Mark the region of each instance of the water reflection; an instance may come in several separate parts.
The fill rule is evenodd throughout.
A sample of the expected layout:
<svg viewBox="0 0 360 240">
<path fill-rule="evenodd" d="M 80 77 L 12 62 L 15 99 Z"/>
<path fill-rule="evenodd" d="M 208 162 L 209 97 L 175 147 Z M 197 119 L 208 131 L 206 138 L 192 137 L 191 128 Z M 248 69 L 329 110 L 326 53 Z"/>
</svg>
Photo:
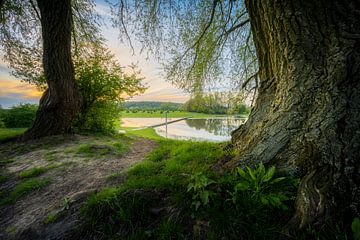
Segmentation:
<svg viewBox="0 0 360 240">
<path fill-rule="evenodd" d="M 242 124 L 244 123 L 246 119 L 234 118 L 227 118 L 223 119 L 189 119 L 185 120 L 188 126 L 196 129 L 197 130 L 205 129 L 205 130 L 218 136 L 229 136 L 231 132 L 237 128 Z"/>
<path fill-rule="evenodd" d="M 243 118 L 228 117 L 230 118 L 220 118 L 198 119 L 188 119 L 170 124 L 167 127 L 167 131 L 165 126 L 156 127 L 154 128 L 157 133 L 158 134 L 164 137 L 175 139 L 188 139 L 204 141 L 226 141 L 230 140 L 231 136 L 230 137 L 231 132 L 237 128 L 247 120 Z M 123 118 L 122 121 L 123 122 L 122 126 L 127 127 L 143 127 L 155 125 L 155 124 L 164 123 L 166 119 L 160 118 Z"/>
</svg>

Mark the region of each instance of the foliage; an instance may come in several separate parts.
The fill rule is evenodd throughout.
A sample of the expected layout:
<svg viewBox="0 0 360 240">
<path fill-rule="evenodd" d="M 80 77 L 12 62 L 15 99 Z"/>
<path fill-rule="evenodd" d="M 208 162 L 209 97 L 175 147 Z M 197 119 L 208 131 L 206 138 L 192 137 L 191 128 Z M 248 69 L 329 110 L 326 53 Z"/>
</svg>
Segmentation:
<svg viewBox="0 0 360 240">
<path fill-rule="evenodd" d="M 191 112 L 196 112 L 212 114 L 225 114 L 227 110 L 226 106 L 224 103 L 221 95 L 217 93 L 212 93 L 214 94 L 208 94 L 204 96 L 200 95 L 196 95 L 196 96 L 189 99 L 183 106 L 183 110 Z"/>
<path fill-rule="evenodd" d="M 124 109 L 129 110 L 144 110 L 149 111 L 153 110 L 153 111 L 157 110 L 161 110 L 176 111 L 180 109 L 182 105 L 181 103 L 167 102 L 144 101 L 135 102 L 128 101 L 123 104 Z"/>
<path fill-rule="evenodd" d="M 205 173 L 209 171 L 210 165 L 223 155 L 220 145 L 212 143 L 185 142 L 175 141 L 159 141 L 159 147 L 147 157 L 146 161 L 139 164 L 130 169 L 128 173 L 128 179 L 121 187 L 106 189 L 98 193 L 89 199 L 84 209 L 84 213 L 90 225 L 87 230 L 93 232 L 94 228 L 99 233 L 105 234 L 107 239 L 115 233 L 123 238 L 146 239 L 150 236 L 157 236 L 156 239 L 163 239 L 159 236 L 169 235 L 174 236 L 179 236 L 186 233 L 183 227 L 177 223 L 182 220 L 175 217 L 169 218 L 167 216 L 159 220 L 158 217 L 164 214 L 151 213 L 164 210 L 167 203 L 174 204 L 176 209 L 179 202 L 183 202 L 186 195 L 186 187 L 189 183 L 188 175 L 201 171 Z M 171 198 L 167 197 L 163 194 L 171 192 Z M 188 200 L 182 204 L 189 204 Z"/>
<path fill-rule="evenodd" d="M 134 1 L 120 1 L 114 4 L 113 11 L 115 13 L 114 22 L 119 28 L 122 40 L 130 40 L 129 32 L 133 36 L 152 52 L 157 54 L 162 60 L 167 73 L 166 78 L 178 86 L 191 92 L 198 92 L 206 88 L 233 87 L 239 88 L 246 84 L 249 90 L 254 87 L 254 74 L 257 70 L 257 62 L 254 44 L 252 40 L 248 15 L 243 1 L 216 1 L 208 0 L 161 1 L 149 0 L 151 1 L 136 0 Z M 253 81 L 246 81 L 249 77 Z M 167 54 L 162 54 L 166 50 Z"/>
<path fill-rule="evenodd" d="M 35 118 L 37 109 L 37 105 L 31 104 L 22 104 L 15 106 L 10 109 L 1 111 L 0 119 L 2 120 L 7 128 L 21 128 L 30 127 L 33 122 Z"/>
<path fill-rule="evenodd" d="M 99 234 L 104 238 L 111 238 L 116 236 L 122 239 L 147 239 L 151 238 L 160 239 L 178 239 L 193 239 L 196 234 L 195 229 L 202 228 L 197 224 L 202 223 L 210 226 L 204 230 L 202 239 L 278 239 L 281 226 L 291 217 L 291 210 L 277 209 L 268 204 L 264 204 L 260 201 L 254 201 L 250 194 L 243 194 L 243 198 L 237 199 L 236 203 L 229 201 L 236 185 L 241 181 L 240 176 L 229 174 L 215 174 L 211 167 L 220 159 L 225 158 L 222 145 L 211 143 L 176 141 L 159 141 L 159 147 L 150 154 L 145 161 L 135 166 L 129 170 L 127 180 L 122 186 L 103 190 L 90 198 L 84 208 L 84 213 L 88 223 L 85 230 L 88 234 Z M 283 192 L 289 198 L 296 193 L 294 188 L 292 193 L 285 187 L 277 186 L 275 193 Z M 280 220 L 273 221 L 274 217 Z M 277 179 L 272 176 L 271 180 Z M 272 175 L 270 170 L 268 176 Z"/>
<path fill-rule="evenodd" d="M 207 178 L 207 176 L 201 173 L 197 173 L 191 177 L 190 182 L 188 185 L 187 190 L 188 192 L 192 193 L 192 206 L 196 207 L 195 208 L 196 212 L 200 206 L 207 207 L 205 206 L 209 204 L 210 199 L 215 193 L 211 190 L 209 188 L 210 185 L 215 183 L 215 181 L 211 179 Z"/>
<path fill-rule="evenodd" d="M 360 219 L 358 218 L 354 218 L 354 219 L 351 226 L 353 234 L 354 240 L 360 240 Z"/>
<path fill-rule="evenodd" d="M 41 25 L 38 6 L 31 1 L 13 0 L 11 1 L 4 1 L 1 11 L 0 20 L 1 24 L 0 31 L 0 46 L 4 54 L 4 58 L 12 70 L 12 75 L 24 81 L 43 89 L 45 88 L 46 82 L 43 72 L 42 59 L 42 46 Z M 99 29 L 99 16 L 95 10 L 95 2 L 92 0 L 73 0 L 72 3 L 73 16 L 72 17 L 74 25 L 73 38 L 75 43 L 87 42 L 89 44 L 97 43 L 102 40 Z M 79 44 L 72 44 L 72 51 L 76 53 Z"/>
<path fill-rule="evenodd" d="M 239 94 L 235 94 L 231 92 L 217 92 L 213 93 L 202 94 L 198 93 L 192 97 L 183 105 L 182 109 L 186 111 L 192 112 L 196 112 L 212 114 L 244 114 L 248 115 L 250 112 L 250 108 L 243 103 L 244 99 L 239 97 Z"/>
<path fill-rule="evenodd" d="M 288 180 L 284 177 L 275 177 L 275 167 L 273 166 L 267 169 L 266 169 L 261 162 L 254 170 L 246 165 L 246 171 L 239 167 L 236 169 L 238 181 L 234 188 L 234 192 L 230 193 L 233 197 L 232 199 L 235 203 L 243 198 L 243 194 L 249 194 L 251 199 L 256 202 L 260 204 L 269 205 L 274 207 L 286 209 L 287 207 L 283 202 L 288 200 L 288 198 L 285 194 L 286 186 L 283 184 L 284 180 Z"/>
<path fill-rule="evenodd" d="M 80 113 L 74 125 L 79 131 L 104 132 L 114 132 L 115 128 L 115 122 L 120 118 L 120 103 L 124 100 L 124 96 L 129 97 L 135 95 L 144 91 L 145 89 L 141 82 L 143 78 L 139 77 L 140 73 L 135 66 L 131 66 L 132 74 L 125 74 L 122 68 L 111 53 L 99 43 L 92 47 L 84 47 L 86 51 L 76 56 L 75 61 L 76 78 L 83 98 L 83 105 Z"/>
<path fill-rule="evenodd" d="M 121 109 L 117 103 L 111 102 L 100 101 L 98 102 L 94 102 L 88 109 L 83 111 L 84 112 L 79 113 L 78 117 L 74 124 L 74 128 L 78 131 L 82 132 L 105 133 L 114 133 L 115 131 L 116 122 L 119 121 Z"/>
<path fill-rule="evenodd" d="M 126 118 L 164 118 L 165 114 L 163 111 L 151 111 L 131 110 L 129 111 L 122 111 L 121 113 L 121 117 Z M 203 118 L 210 118 L 214 116 L 213 114 L 209 114 L 193 112 L 179 111 L 171 111 L 167 113 L 168 118 L 182 118 L 186 117 Z"/>
</svg>

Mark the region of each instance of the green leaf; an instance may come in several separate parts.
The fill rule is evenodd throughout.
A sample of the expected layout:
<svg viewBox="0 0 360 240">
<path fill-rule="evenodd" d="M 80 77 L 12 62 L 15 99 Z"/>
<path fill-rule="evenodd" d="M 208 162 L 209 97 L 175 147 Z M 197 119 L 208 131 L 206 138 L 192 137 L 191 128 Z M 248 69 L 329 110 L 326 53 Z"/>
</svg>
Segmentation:
<svg viewBox="0 0 360 240">
<path fill-rule="evenodd" d="M 260 199 L 262 203 L 262 204 L 267 205 L 269 204 L 269 201 L 265 198 L 267 197 L 262 196 Z"/>
<path fill-rule="evenodd" d="M 264 174 L 263 181 L 266 182 L 267 182 L 272 179 L 275 173 L 275 167 L 273 166 L 271 167 L 267 170 L 265 176 Z"/>
<path fill-rule="evenodd" d="M 188 184 L 187 191 L 187 192 L 191 191 L 194 187 L 194 185 L 195 184 L 192 183 Z"/>
<path fill-rule="evenodd" d="M 256 175 L 254 171 L 250 168 L 247 166 L 245 167 L 247 168 L 249 175 L 250 175 L 252 180 L 256 180 Z"/>
<path fill-rule="evenodd" d="M 258 167 L 257 171 L 259 174 L 259 176 L 264 176 L 266 172 L 266 170 L 262 162 L 261 161 Z"/>
<path fill-rule="evenodd" d="M 200 198 L 203 204 L 206 205 L 209 203 L 209 193 L 208 191 L 204 191 L 199 194 L 200 196 Z"/>
<path fill-rule="evenodd" d="M 196 201 L 195 204 L 195 210 L 197 211 L 201 204 L 200 201 Z"/>
<path fill-rule="evenodd" d="M 248 190 L 250 186 L 249 187 L 249 183 L 245 181 L 241 181 L 243 182 L 239 182 L 235 187 L 236 190 L 244 191 Z"/>
<path fill-rule="evenodd" d="M 246 179 L 248 178 L 246 173 L 245 172 L 242 168 L 238 167 L 237 170 L 237 171 L 239 174 L 241 176 Z"/>
<path fill-rule="evenodd" d="M 280 178 L 276 178 L 271 181 L 271 183 L 277 183 L 284 180 L 286 178 L 284 177 L 278 177 Z"/>
</svg>

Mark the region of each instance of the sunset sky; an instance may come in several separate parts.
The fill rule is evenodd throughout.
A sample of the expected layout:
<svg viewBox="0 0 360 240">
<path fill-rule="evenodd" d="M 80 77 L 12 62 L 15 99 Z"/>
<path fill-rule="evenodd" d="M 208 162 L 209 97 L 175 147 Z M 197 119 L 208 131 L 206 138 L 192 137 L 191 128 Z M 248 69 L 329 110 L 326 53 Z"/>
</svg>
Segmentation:
<svg viewBox="0 0 360 240">
<path fill-rule="evenodd" d="M 106 26 L 102 27 L 102 33 L 107 40 L 107 44 L 110 50 L 115 54 L 121 65 L 127 66 L 133 63 L 137 64 L 142 71 L 142 74 L 145 78 L 144 83 L 149 87 L 145 93 L 140 96 L 137 96 L 131 99 L 135 101 L 161 101 L 184 102 L 189 98 L 188 94 L 174 87 L 162 77 L 160 64 L 155 61 L 154 58 L 146 59 L 146 54 L 139 54 L 140 47 L 139 44 L 134 44 L 136 53 L 133 55 L 130 47 L 126 44 L 120 43 L 117 37 L 119 32 L 117 29 L 112 28 L 109 21 L 110 11 L 105 3 L 98 2 L 96 8 L 97 11 L 104 19 Z M 11 70 L 7 66 L 7 65 L 1 57 L 0 62 L 0 105 L 6 108 L 21 103 L 38 103 L 41 93 L 33 86 L 23 82 L 10 75 Z"/>
</svg>

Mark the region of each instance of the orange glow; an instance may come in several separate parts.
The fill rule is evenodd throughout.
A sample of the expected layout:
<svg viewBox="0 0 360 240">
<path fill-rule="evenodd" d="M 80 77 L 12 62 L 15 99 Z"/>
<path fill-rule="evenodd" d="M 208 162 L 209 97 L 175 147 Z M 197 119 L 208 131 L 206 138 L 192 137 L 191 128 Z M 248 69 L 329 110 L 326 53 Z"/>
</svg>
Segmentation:
<svg viewBox="0 0 360 240">
<path fill-rule="evenodd" d="M 23 99 L 36 100 L 38 100 L 41 96 L 43 91 L 39 91 L 36 87 L 31 85 L 27 83 L 22 82 L 18 80 L 7 80 L 1 79 L 0 82 L 0 97 L 8 97 L 16 95 Z"/>
</svg>

